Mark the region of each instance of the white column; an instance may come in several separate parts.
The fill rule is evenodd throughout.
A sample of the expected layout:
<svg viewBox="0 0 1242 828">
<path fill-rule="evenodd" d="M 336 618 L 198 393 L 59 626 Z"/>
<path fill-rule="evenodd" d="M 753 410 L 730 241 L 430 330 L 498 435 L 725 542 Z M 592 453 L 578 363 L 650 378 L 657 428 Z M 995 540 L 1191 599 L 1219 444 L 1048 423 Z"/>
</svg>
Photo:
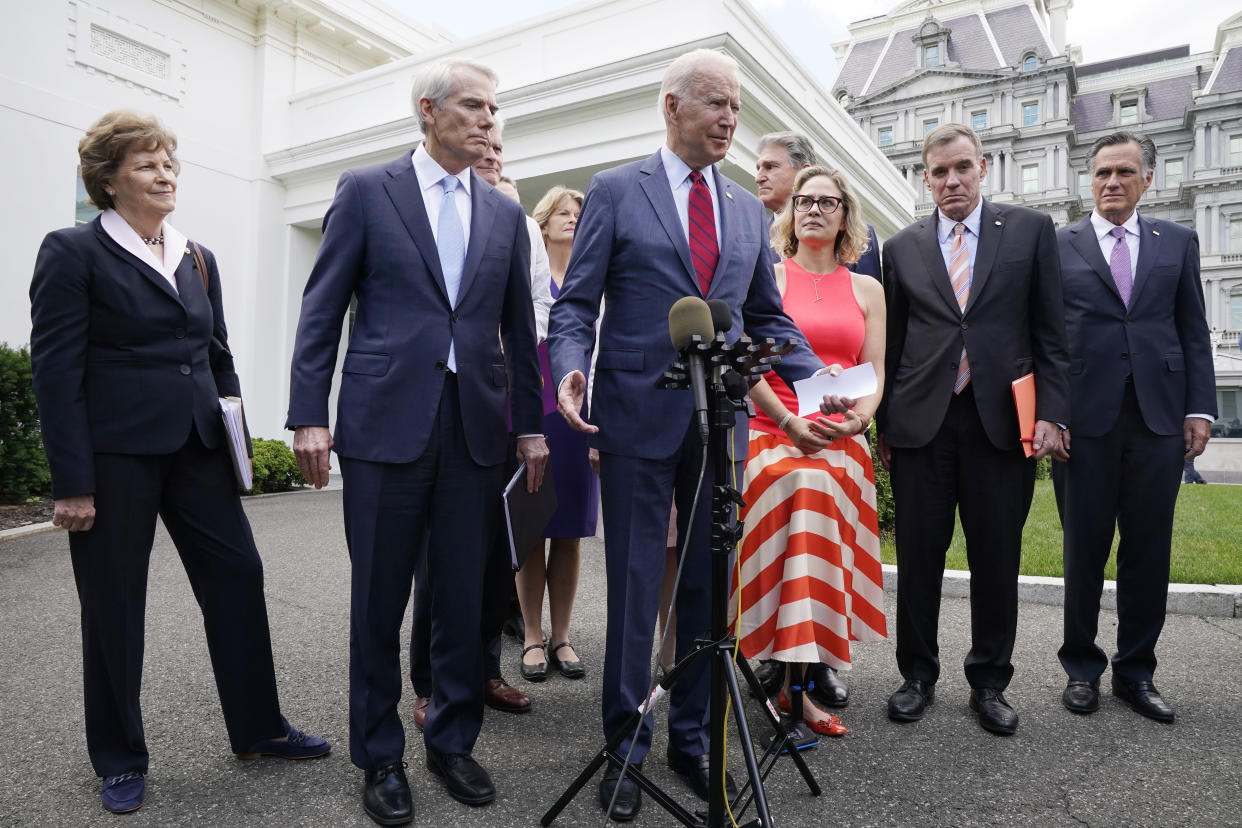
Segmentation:
<svg viewBox="0 0 1242 828">
<path fill-rule="evenodd" d="M 1198 123 L 1195 128 L 1194 151 L 1194 169 L 1204 169 L 1206 166 L 1206 131 L 1204 125 Z"/>
</svg>

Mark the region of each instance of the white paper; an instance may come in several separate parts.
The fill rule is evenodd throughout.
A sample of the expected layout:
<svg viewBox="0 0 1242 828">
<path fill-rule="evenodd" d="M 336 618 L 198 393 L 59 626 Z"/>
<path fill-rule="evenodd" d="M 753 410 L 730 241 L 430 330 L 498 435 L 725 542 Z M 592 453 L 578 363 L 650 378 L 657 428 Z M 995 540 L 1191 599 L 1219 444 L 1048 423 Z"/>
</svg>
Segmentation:
<svg viewBox="0 0 1242 828">
<path fill-rule="evenodd" d="M 240 487 L 244 490 L 253 488 L 253 480 L 248 455 L 244 427 L 242 421 L 242 408 L 240 399 L 233 397 L 219 399 L 222 416 L 229 441 L 229 450 Z"/>
<path fill-rule="evenodd" d="M 793 386 L 798 402 L 798 416 L 803 417 L 816 413 L 824 396 L 833 395 L 851 399 L 857 399 L 877 392 L 877 378 L 873 365 L 868 362 L 844 370 L 837 376 L 824 373 L 794 382 Z"/>
</svg>

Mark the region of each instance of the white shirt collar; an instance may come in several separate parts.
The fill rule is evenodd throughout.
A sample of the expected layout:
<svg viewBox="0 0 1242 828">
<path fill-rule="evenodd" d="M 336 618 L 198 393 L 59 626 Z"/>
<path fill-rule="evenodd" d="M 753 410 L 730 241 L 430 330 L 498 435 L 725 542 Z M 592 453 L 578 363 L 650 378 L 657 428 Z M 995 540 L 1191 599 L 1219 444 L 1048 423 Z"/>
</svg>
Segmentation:
<svg viewBox="0 0 1242 828">
<path fill-rule="evenodd" d="M 163 254 L 164 258 L 161 262 L 147 245 L 143 243 L 138 233 L 113 209 L 109 208 L 102 213 L 100 218 L 102 227 L 109 236 L 126 250 L 159 273 L 167 280 L 176 293 L 177 289 L 175 273 L 183 258 L 189 251 L 186 236 L 164 220 L 162 227 L 164 238 Z"/>
<path fill-rule="evenodd" d="M 1105 236 L 1111 233 L 1112 229 L 1117 225 L 1100 215 L 1094 208 L 1091 217 L 1091 223 L 1098 241 L 1102 241 Z M 1139 236 L 1139 223 L 1137 210 L 1121 225 L 1128 235 Z"/>
<path fill-rule="evenodd" d="M 424 144 L 421 142 L 412 155 L 412 164 L 419 181 L 421 189 L 425 191 L 434 186 L 438 187 L 443 178 L 449 174 L 427 151 Z M 456 175 L 466 195 L 471 195 L 471 184 L 470 167 L 466 167 Z"/>
<path fill-rule="evenodd" d="M 692 170 L 688 164 L 665 145 L 660 146 L 661 160 L 668 178 L 671 189 L 675 190 L 684 185 L 689 186 L 686 182 Z M 710 190 L 715 197 L 715 186 L 714 165 L 700 169 Z"/>
<path fill-rule="evenodd" d="M 978 239 L 980 230 L 983 199 L 981 197 L 971 213 L 961 221 L 974 237 Z M 937 207 L 938 225 L 937 231 L 939 242 L 944 243 L 952 236 L 954 227 L 959 221 L 946 217 Z"/>
</svg>

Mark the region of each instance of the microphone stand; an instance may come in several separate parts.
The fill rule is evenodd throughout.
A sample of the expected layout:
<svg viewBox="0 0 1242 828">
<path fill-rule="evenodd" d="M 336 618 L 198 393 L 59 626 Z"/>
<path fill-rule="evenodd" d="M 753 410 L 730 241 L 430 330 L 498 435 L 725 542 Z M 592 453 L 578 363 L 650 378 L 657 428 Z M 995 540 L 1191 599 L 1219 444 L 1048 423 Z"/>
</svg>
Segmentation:
<svg viewBox="0 0 1242 828">
<path fill-rule="evenodd" d="M 715 475 L 712 489 L 711 560 L 712 605 L 709 636 L 697 640 L 693 649 L 663 677 L 644 701 L 541 818 L 541 825 L 547 828 L 607 760 L 623 766 L 625 758 L 618 750 L 623 739 L 635 731 L 643 716 L 662 699 L 694 660 L 706 654 L 710 656 L 710 710 L 709 793 L 707 817 L 688 811 L 632 765 L 624 773 L 680 824 L 692 828 L 726 828 L 729 824 L 729 806 L 737 823 L 753 801 L 757 818 L 744 828 L 773 826 L 763 783 L 782 754 L 791 758 L 814 797 L 821 795 L 820 787 L 799 752 L 799 728 L 784 723 L 744 658 L 735 662 L 754 697 L 764 700 L 760 712 L 773 731 L 763 760 L 756 757 L 734 664 L 735 638 L 729 631 L 727 616 L 731 557 L 742 534 L 742 521 L 733 521 L 734 508 L 745 505 L 738 490 L 731 486 L 729 444 L 737 410 L 754 417 L 747 378 L 764 374 L 797 344 L 791 340 L 778 345 L 770 338 L 757 345 L 744 336 L 729 345 L 719 332 L 709 342 L 696 335 L 657 382 L 658 389 L 689 389 L 690 348 L 700 354 L 708 377 L 709 439 L 707 449 Z M 748 777 L 733 803 L 726 803 L 725 780 L 726 700 L 731 701 Z"/>
</svg>

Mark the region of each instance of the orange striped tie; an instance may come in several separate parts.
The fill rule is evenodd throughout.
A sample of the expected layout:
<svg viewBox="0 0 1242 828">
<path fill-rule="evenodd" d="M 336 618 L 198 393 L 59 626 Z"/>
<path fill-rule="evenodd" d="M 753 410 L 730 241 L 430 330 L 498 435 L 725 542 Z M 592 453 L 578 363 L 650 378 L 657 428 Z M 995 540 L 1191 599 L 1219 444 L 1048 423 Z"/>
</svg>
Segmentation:
<svg viewBox="0 0 1242 828">
<path fill-rule="evenodd" d="M 964 311 L 969 298 L 971 279 L 969 252 L 964 235 L 965 225 L 959 222 L 953 227 L 954 239 L 950 254 L 949 267 L 951 282 L 960 310 Z M 960 357 L 957 376 L 954 387 L 954 393 L 959 394 L 970 381 L 970 368 L 965 347 L 963 346 Z"/>
</svg>

